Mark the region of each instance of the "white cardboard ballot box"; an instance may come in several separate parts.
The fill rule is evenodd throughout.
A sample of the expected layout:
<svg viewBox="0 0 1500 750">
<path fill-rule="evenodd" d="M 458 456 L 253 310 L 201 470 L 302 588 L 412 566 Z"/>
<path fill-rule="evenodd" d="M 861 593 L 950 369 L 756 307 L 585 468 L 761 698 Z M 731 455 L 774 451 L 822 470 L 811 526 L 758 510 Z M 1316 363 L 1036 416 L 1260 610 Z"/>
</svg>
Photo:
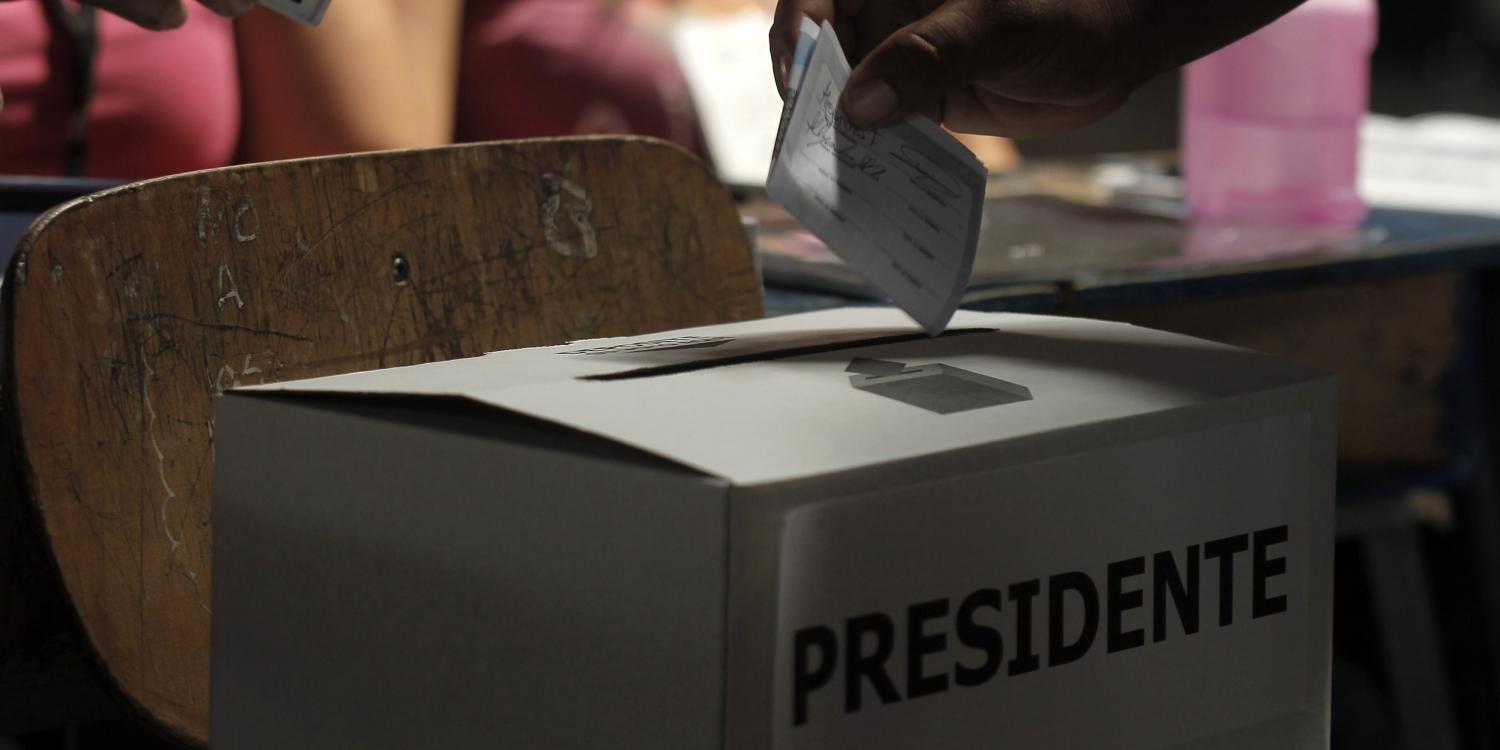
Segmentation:
<svg viewBox="0 0 1500 750">
<path fill-rule="evenodd" d="M 445 747 L 734 749 L 1322 748 L 1328 739 L 1335 387 L 1331 375 L 1239 349 L 1120 324 L 1046 317 L 960 313 L 947 334 L 930 339 L 892 310 L 850 310 L 494 354 L 460 361 L 244 389 L 223 396 L 217 418 L 212 716 L 215 749 Z"/>
</svg>

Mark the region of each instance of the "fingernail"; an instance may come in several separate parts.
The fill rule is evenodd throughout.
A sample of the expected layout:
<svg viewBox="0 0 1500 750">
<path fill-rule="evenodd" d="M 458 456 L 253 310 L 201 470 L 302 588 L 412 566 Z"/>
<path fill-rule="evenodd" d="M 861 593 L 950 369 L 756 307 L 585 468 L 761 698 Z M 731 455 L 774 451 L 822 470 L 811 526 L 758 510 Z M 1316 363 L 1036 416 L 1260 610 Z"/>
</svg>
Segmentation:
<svg viewBox="0 0 1500 750">
<path fill-rule="evenodd" d="M 846 95 L 846 114 L 854 125 L 863 128 L 874 128 L 882 125 L 896 110 L 898 101 L 895 91 L 884 81 L 876 79 L 859 84 Z"/>
<path fill-rule="evenodd" d="M 788 56 L 784 53 L 781 53 L 778 57 L 777 64 L 777 71 L 779 82 L 784 90 L 788 82 L 789 68 Z"/>
</svg>

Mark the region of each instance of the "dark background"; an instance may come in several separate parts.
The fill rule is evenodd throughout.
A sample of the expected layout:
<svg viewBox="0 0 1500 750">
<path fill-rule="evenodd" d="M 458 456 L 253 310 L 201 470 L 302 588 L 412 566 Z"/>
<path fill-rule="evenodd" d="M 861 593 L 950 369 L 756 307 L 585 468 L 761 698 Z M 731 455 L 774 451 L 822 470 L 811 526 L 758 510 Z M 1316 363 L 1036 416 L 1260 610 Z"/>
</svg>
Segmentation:
<svg viewBox="0 0 1500 750">
<path fill-rule="evenodd" d="M 1380 0 L 1380 41 L 1373 60 L 1371 107 L 1377 113 L 1405 116 L 1431 112 L 1462 112 L 1500 118 L 1500 0 Z M 1068 135 L 1021 143 L 1021 150 L 1028 155 L 1054 155 L 1176 148 L 1179 111 L 1179 73 L 1162 75 L 1138 92 L 1121 111 L 1101 122 Z"/>
</svg>

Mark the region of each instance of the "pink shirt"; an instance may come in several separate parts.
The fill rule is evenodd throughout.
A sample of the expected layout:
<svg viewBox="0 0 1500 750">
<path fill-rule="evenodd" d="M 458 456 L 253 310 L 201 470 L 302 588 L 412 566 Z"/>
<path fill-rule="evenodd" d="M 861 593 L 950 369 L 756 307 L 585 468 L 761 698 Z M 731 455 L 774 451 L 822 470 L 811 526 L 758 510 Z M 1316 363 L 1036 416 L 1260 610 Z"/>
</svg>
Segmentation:
<svg viewBox="0 0 1500 750">
<path fill-rule="evenodd" d="M 240 89 L 231 23 L 192 2 L 187 25 L 171 32 L 148 32 L 105 12 L 96 13 L 98 41 L 91 98 L 88 107 L 88 176 L 143 178 L 231 164 L 239 137 Z M 5 101 L 0 113 L 0 174 L 58 175 L 64 168 L 72 86 L 65 38 L 48 24 L 41 0 L 0 1 L 0 89 Z"/>
<path fill-rule="evenodd" d="M 669 49 L 651 34 L 632 25 L 624 10 L 608 11 L 600 0 L 470 0 L 466 3 L 457 117 L 457 138 L 464 141 L 584 134 L 626 133 L 661 137 L 702 153 L 702 136 L 685 81 Z"/>
</svg>

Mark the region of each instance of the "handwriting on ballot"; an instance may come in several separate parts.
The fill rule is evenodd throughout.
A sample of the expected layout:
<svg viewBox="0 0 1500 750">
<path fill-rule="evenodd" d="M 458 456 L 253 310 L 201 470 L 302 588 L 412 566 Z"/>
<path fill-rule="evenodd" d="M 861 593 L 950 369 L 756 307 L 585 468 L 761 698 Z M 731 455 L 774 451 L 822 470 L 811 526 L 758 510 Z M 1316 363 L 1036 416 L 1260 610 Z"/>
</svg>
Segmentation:
<svg viewBox="0 0 1500 750">
<path fill-rule="evenodd" d="M 768 181 L 769 194 L 932 335 L 942 332 L 953 314 L 969 281 L 978 237 L 987 171 L 963 145 L 935 124 L 917 116 L 881 130 L 855 128 L 843 115 L 838 105 L 851 71 L 830 25 L 819 28 L 804 20 L 803 39 L 817 38 L 812 44 L 800 44 L 789 84 L 786 122 Z"/>
<path fill-rule="evenodd" d="M 841 165 L 859 172 L 868 178 L 877 181 L 888 171 L 884 161 L 874 152 L 881 138 L 881 131 L 863 130 L 853 127 L 837 109 L 838 92 L 831 82 L 827 82 L 818 94 L 818 105 L 814 112 L 814 119 L 808 124 L 813 146 L 819 147 L 833 154 Z"/>
</svg>

